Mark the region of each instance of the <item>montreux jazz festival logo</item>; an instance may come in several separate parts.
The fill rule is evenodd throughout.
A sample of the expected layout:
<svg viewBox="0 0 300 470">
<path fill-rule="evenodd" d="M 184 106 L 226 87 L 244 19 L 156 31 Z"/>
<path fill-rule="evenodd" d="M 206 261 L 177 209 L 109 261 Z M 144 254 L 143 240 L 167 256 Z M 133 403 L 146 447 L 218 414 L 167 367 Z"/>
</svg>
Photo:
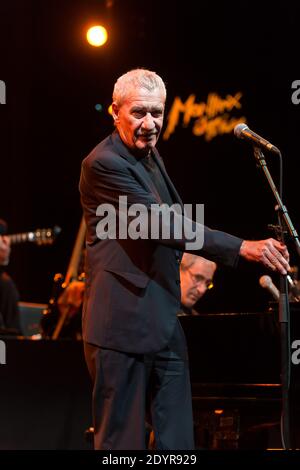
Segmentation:
<svg viewBox="0 0 300 470">
<path fill-rule="evenodd" d="M 223 98 L 216 93 L 209 93 L 205 101 L 196 102 L 196 95 L 192 94 L 184 101 L 178 96 L 175 97 L 167 117 L 167 126 L 163 136 L 163 140 L 168 140 L 170 136 L 174 133 L 177 126 L 187 127 L 191 125 L 192 133 L 196 136 L 204 136 L 205 140 L 209 141 L 218 135 L 230 133 L 238 123 L 247 122 L 244 116 L 240 117 L 236 117 L 232 114 L 237 110 L 241 110 L 242 106 L 241 103 L 242 93 L 238 92 L 233 95 L 228 94 Z"/>
</svg>

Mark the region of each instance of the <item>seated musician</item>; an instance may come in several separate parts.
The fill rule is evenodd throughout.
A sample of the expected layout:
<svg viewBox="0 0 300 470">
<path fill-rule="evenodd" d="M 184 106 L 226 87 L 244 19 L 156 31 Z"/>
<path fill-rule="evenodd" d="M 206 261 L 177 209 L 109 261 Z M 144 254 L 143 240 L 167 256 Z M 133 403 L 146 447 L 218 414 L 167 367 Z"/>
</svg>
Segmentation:
<svg viewBox="0 0 300 470">
<path fill-rule="evenodd" d="M 178 316 L 189 315 L 200 315 L 197 311 L 192 308 L 196 303 L 207 291 L 213 287 L 213 277 L 217 266 L 217 264 L 202 257 L 187 253 L 184 253 L 181 263 L 180 268 L 181 292 L 181 309 L 178 313 Z"/>
<path fill-rule="evenodd" d="M 21 334 L 20 321 L 20 316 L 18 306 L 19 294 L 14 282 L 6 272 L 6 268 L 9 263 L 10 253 L 10 245 L 9 238 L 4 235 L 0 235 L 0 334 Z M 0 221 L 1 229 L 0 233 L 6 233 L 6 224 L 4 221 Z"/>
</svg>

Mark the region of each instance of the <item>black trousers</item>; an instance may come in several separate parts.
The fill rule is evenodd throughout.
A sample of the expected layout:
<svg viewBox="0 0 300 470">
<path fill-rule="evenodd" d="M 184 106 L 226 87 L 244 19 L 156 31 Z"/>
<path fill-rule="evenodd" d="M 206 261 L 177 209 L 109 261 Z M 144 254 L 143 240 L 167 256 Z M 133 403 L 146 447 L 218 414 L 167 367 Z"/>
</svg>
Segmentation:
<svg viewBox="0 0 300 470">
<path fill-rule="evenodd" d="M 85 342 L 85 354 L 88 367 L 93 380 L 93 396 L 94 440 L 95 449 L 102 450 L 141 450 L 146 449 L 146 440 L 145 436 L 146 424 L 150 417 L 155 436 L 156 448 L 161 449 L 183 450 L 194 449 L 192 403 L 188 359 L 185 337 L 178 321 L 173 336 L 165 349 L 154 354 L 143 355 L 126 353 L 98 347 Z"/>
</svg>

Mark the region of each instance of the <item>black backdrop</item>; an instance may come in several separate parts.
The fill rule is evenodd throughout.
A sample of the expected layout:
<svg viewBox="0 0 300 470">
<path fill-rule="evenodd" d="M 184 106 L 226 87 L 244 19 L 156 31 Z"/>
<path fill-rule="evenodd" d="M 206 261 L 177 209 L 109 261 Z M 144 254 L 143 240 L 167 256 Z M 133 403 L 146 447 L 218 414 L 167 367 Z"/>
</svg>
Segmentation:
<svg viewBox="0 0 300 470">
<path fill-rule="evenodd" d="M 56 243 L 52 247 L 18 246 L 13 249 L 9 271 L 17 283 L 23 300 L 46 303 L 50 295 L 53 273 L 66 271 L 81 218 L 78 188 L 81 160 L 112 128 L 112 121 L 106 110 L 110 103 L 113 84 L 119 75 L 134 67 L 140 66 L 156 70 L 165 80 L 168 88 L 167 115 L 176 95 L 184 101 L 193 93 L 197 102 L 205 101 L 211 92 L 223 97 L 241 92 L 242 109 L 231 115 L 237 117 L 246 116 L 249 126 L 270 140 L 282 150 L 284 161 L 284 199 L 296 227 L 300 229 L 298 209 L 298 129 L 300 106 L 292 103 L 292 82 L 297 79 L 299 3 L 290 1 L 270 5 L 251 1 L 218 3 L 205 1 L 151 1 L 117 0 L 110 2 L 95 0 L 12 0 L 0 2 L 0 79 L 6 82 L 7 103 L 0 106 L 1 157 L 0 216 L 8 221 L 10 233 L 59 224 L 63 231 Z M 207 225 L 252 239 L 270 236 L 266 224 L 275 222 L 272 196 L 260 172 L 256 169 L 251 147 L 236 140 L 231 131 L 208 141 L 192 132 L 194 118 L 185 129 L 181 120 L 168 140 L 161 139 L 158 147 L 164 157 L 167 168 L 184 201 L 190 203 L 205 203 L 205 221 Z M 199 308 L 210 311 L 252 311 L 265 309 L 269 297 L 258 285 L 259 276 L 264 272 L 259 266 L 241 265 L 238 271 L 220 269 L 216 277 L 216 288 L 201 301 Z M 84 34 L 86 26 L 98 20 L 107 25 L 112 37 L 103 48 L 93 48 L 86 43 Z M 267 158 L 275 180 L 278 176 L 278 161 L 272 156 Z M 94 108 L 97 102 L 103 106 L 101 113 Z M 293 264 L 299 265 L 292 248 Z"/>
</svg>

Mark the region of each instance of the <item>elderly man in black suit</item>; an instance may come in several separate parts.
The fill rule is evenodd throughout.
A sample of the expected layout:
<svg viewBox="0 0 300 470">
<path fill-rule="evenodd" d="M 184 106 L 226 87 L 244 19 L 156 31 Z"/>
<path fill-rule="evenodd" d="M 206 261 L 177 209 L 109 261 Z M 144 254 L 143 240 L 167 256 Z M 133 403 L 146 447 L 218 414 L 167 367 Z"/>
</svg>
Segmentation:
<svg viewBox="0 0 300 470">
<path fill-rule="evenodd" d="M 112 109 L 116 130 L 96 146 L 83 162 L 80 183 L 81 200 L 87 227 L 86 252 L 86 273 L 87 277 L 83 310 L 83 335 L 86 359 L 93 382 L 93 407 L 96 449 L 145 449 L 145 408 L 150 408 L 157 449 L 194 449 L 193 424 L 189 373 L 185 339 L 176 315 L 180 307 L 180 284 L 179 269 L 182 253 L 189 250 L 190 243 L 204 236 L 203 246 L 192 252 L 229 266 L 235 266 L 239 257 L 259 262 L 284 274 L 289 270 L 287 248 L 275 240 L 246 241 L 220 231 L 212 230 L 188 219 L 184 213 L 171 211 L 173 203 L 182 208 L 182 202 L 167 173 L 162 159 L 155 147 L 163 124 L 166 90 L 162 79 L 154 72 L 138 68 L 121 76 L 114 85 Z M 142 207 L 149 217 L 140 226 L 140 236 L 127 236 L 113 230 L 105 237 L 99 224 L 111 207 L 115 211 L 118 229 L 126 220 L 122 206 L 125 196 L 128 207 Z M 151 238 L 152 209 L 162 204 L 164 208 Z M 184 226 L 183 235 L 178 235 L 178 224 Z M 128 210 L 128 222 L 133 221 Z M 165 236 L 167 227 L 170 232 Z"/>
</svg>

